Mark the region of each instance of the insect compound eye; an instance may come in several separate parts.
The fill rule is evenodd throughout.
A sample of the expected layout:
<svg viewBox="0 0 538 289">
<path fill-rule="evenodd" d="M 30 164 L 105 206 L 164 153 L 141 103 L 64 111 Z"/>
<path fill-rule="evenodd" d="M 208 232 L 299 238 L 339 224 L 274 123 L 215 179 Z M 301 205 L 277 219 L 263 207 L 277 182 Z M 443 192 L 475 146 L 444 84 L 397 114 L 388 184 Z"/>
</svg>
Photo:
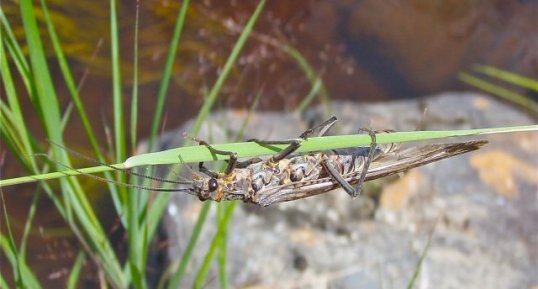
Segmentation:
<svg viewBox="0 0 538 289">
<path fill-rule="evenodd" d="M 217 189 L 218 185 L 218 183 L 216 179 L 215 178 L 211 178 L 208 183 L 208 187 L 209 191 L 213 192 L 214 191 Z"/>
</svg>

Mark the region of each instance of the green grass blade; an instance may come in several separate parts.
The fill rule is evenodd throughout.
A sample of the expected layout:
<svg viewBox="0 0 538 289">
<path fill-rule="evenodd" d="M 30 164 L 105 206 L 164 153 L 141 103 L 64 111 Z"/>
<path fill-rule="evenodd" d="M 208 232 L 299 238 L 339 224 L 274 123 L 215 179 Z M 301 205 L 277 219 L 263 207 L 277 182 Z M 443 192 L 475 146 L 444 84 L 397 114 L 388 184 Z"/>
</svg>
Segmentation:
<svg viewBox="0 0 538 289">
<path fill-rule="evenodd" d="M 55 143 L 63 144 L 63 140 L 59 128 L 61 124 L 59 114 L 60 116 L 59 106 L 51 77 L 49 71 L 44 51 L 43 45 L 40 38 L 32 1 L 28 0 L 21 0 L 20 5 L 23 24 L 27 39 L 32 70 L 34 76 L 36 88 L 39 93 L 38 99 L 44 122 L 47 134 Z M 66 157 L 60 150 L 55 150 L 55 154 L 58 160 L 65 161 Z"/>
<path fill-rule="evenodd" d="M 110 10 L 110 26 L 111 48 L 112 69 L 113 83 L 113 98 L 114 120 L 114 135 L 116 159 L 118 162 L 124 158 L 126 153 L 125 146 L 125 132 L 122 94 L 121 77 L 118 33 L 119 34 L 117 21 L 116 2 L 115 0 L 109 0 Z"/>
<path fill-rule="evenodd" d="M 156 107 L 151 130 L 148 142 L 148 151 L 152 151 L 154 142 L 157 135 L 158 129 L 162 119 L 163 109 L 175 59 L 184 25 L 187 12 L 189 5 L 189 1 L 183 1 L 177 17 L 172 39 L 166 60 L 161 83 L 159 89 Z M 147 229 L 148 239 L 154 236 L 163 213 L 170 198 L 170 194 L 158 194 L 153 200 L 151 207 L 146 207 L 144 211 L 147 212 L 147 215 L 141 214 L 141 226 Z M 143 193 L 144 200 L 139 202 L 140 204 L 145 203 L 146 205 L 148 199 L 147 194 Z"/>
<path fill-rule="evenodd" d="M 110 14 L 110 32 L 111 48 L 112 82 L 113 114 L 114 139 L 113 141 L 116 161 L 124 159 L 126 155 L 126 150 L 124 117 L 122 87 L 119 48 L 119 33 L 117 21 L 116 0 L 109 0 Z M 127 200 L 127 193 L 125 188 L 119 188 L 117 193 L 111 191 L 111 196 L 118 214 L 121 217 L 122 223 L 125 227 L 129 226 L 126 220 L 128 217 L 126 212 Z M 125 182 L 126 178 L 124 174 L 116 174 L 116 179 L 121 182 Z"/>
<path fill-rule="evenodd" d="M 35 213 L 37 209 L 37 204 L 41 194 L 39 187 L 38 190 L 33 196 L 32 201 L 26 222 L 23 231 L 23 235 L 21 239 L 21 243 L 19 249 L 20 255 L 22 259 L 26 258 L 27 239 L 31 230 L 33 220 L 35 216 Z"/>
<path fill-rule="evenodd" d="M 384 133 L 377 135 L 377 143 L 382 144 L 386 143 L 419 141 L 453 137 L 470 136 L 476 136 L 489 134 L 515 132 L 534 131 L 538 130 L 538 125 L 492 128 L 460 130 L 430 131 L 397 132 L 388 134 Z M 124 168 L 130 168 L 138 166 L 142 166 L 162 164 L 172 164 L 177 163 L 178 158 L 182 159 L 185 163 L 216 160 L 225 160 L 229 157 L 221 155 L 213 155 L 205 146 L 190 146 L 158 152 L 134 156 L 128 159 L 124 164 Z M 371 141 L 369 136 L 365 134 L 357 134 L 355 135 L 348 135 L 317 137 L 313 137 L 303 141 L 297 152 L 307 152 L 369 145 Z M 232 151 L 237 152 L 239 157 L 253 157 L 273 154 L 287 146 L 281 145 L 261 146 L 252 142 L 246 142 L 242 143 L 212 144 L 216 150 Z"/>
<path fill-rule="evenodd" d="M 2 83 L 4 84 L 5 92 L 9 106 L 9 110 L 2 101 L 2 113 L 7 114 L 11 121 L 10 122 L 13 127 L 18 131 L 21 137 L 19 138 L 21 151 L 25 151 L 27 152 L 31 151 L 31 142 L 29 141 L 28 130 L 26 129 L 21 107 L 17 95 L 14 82 L 8 65 L 3 43 L 0 43 L 0 68 Z M 3 124 L 2 129 L 6 128 Z M 9 135 L 16 135 L 13 133 Z"/>
<path fill-rule="evenodd" d="M 131 274 L 134 287 L 138 289 L 146 288 L 147 285 L 145 275 L 145 259 L 148 253 L 148 246 L 145 246 L 146 234 L 141 239 L 140 230 L 147 231 L 140 227 L 139 221 L 140 213 L 139 209 L 142 205 L 140 194 L 129 193 L 127 196 L 127 221 L 128 255 L 129 257 L 127 261 Z M 133 88 L 131 98 L 131 111 L 130 132 L 131 130 L 130 142 L 133 152 L 136 147 L 137 139 L 138 97 L 138 43 L 139 21 L 139 3 L 137 0 L 136 5 L 134 46 L 134 53 Z"/>
<path fill-rule="evenodd" d="M 311 88 L 311 89 L 307 95 L 299 105 L 296 109 L 297 111 L 301 112 L 305 110 L 312 101 L 314 98 L 320 91 L 322 83 L 321 79 L 318 77 L 314 82 Z"/>
<path fill-rule="evenodd" d="M 407 289 L 413 289 L 416 281 L 420 273 L 422 266 L 424 260 L 429 249 L 434 232 L 436 227 L 437 221 L 436 221 L 428 236 L 428 239 L 423 251 L 415 267 L 415 269 L 408 283 Z"/>
<path fill-rule="evenodd" d="M 39 282 L 27 265 L 25 259 L 25 254 L 18 253 L 15 243 L 6 207 L 6 203 L 4 197 L 3 192 L 0 192 L 0 197 L 2 204 L 3 213 L 8 236 L 7 239 L 4 235 L 0 234 L 0 246 L 4 252 L 10 262 L 13 269 L 17 288 L 27 288 L 38 289 L 42 287 Z"/>
<path fill-rule="evenodd" d="M 313 67 L 309 63 L 303 55 L 296 49 L 290 46 L 285 46 L 285 52 L 293 58 L 299 65 L 311 83 L 312 85 L 311 91 L 309 93 L 303 100 L 296 109 L 298 111 L 302 111 L 308 107 L 313 100 L 315 95 L 319 94 L 326 110 L 330 110 L 330 99 L 329 94 L 323 82 L 322 78 L 318 75 Z M 328 114 L 328 111 L 325 112 Z"/>
<path fill-rule="evenodd" d="M 514 85 L 522 87 L 538 92 L 538 81 L 534 79 L 528 78 L 518 74 L 509 72 L 507 71 L 490 66 L 484 65 L 476 65 L 472 68 L 476 71 L 495 78 L 505 81 Z"/>
<path fill-rule="evenodd" d="M 222 224 L 227 226 L 225 226 L 222 231 L 222 237 L 220 242 L 219 242 L 217 255 L 218 254 L 217 260 L 219 265 L 218 267 L 219 281 L 220 287 L 226 289 L 230 287 L 228 278 L 226 270 L 227 258 L 227 228 L 228 230 L 227 224 Z M 225 203 L 218 203 L 218 215 L 219 225 L 223 221 L 225 216 L 224 212 L 225 212 L 227 206 L 232 205 Z"/>
<path fill-rule="evenodd" d="M 123 103 L 122 86 L 119 49 L 119 32 L 117 19 L 116 0 L 109 0 L 110 18 L 111 61 L 112 71 L 112 87 L 113 109 L 113 121 L 114 135 L 113 141 L 116 161 L 124 159 L 126 155 L 126 148 Z M 116 210 L 121 219 L 124 226 L 128 228 L 128 217 L 127 209 L 128 203 L 126 190 L 122 187 L 116 192 L 111 192 L 111 196 L 113 200 Z M 126 176 L 117 172 L 116 177 L 117 181 L 122 182 L 126 182 Z"/>
<path fill-rule="evenodd" d="M 143 275 L 145 271 L 142 266 L 142 256 L 147 252 L 141 245 L 139 232 L 138 215 L 138 194 L 129 194 L 128 197 L 127 213 L 128 225 L 127 235 L 128 239 L 128 255 L 129 257 L 127 261 L 130 268 L 132 282 L 135 288 L 140 289 L 145 288 L 144 276 Z"/>
<path fill-rule="evenodd" d="M 491 93 L 508 101 L 523 107 L 527 109 L 535 114 L 538 114 L 538 103 L 527 97 L 517 93 L 509 90 L 501 86 L 496 85 L 469 74 L 463 72 L 459 74 L 459 79 L 464 82 L 487 92 Z"/>
<path fill-rule="evenodd" d="M 86 174 L 92 174 L 101 173 L 107 171 L 111 171 L 110 167 L 104 166 L 97 166 L 88 168 L 73 170 L 64 170 L 64 171 L 48 173 L 30 176 L 8 179 L 0 180 L 0 187 L 13 185 L 27 183 L 35 182 L 45 180 L 57 179 L 62 178 L 69 176 L 74 176 Z M 114 166 L 121 168 L 124 165 L 118 164 Z"/>
<path fill-rule="evenodd" d="M 319 95 L 324 106 L 324 111 L 326 119 L 331 115 L 330 98 L 329 94 L 322 79 L 315 70 L 309 63 L 306 59 L 300 52 L 300 51 L 290 46 L 286 45 L 284 48 L 284 51 L 297 62 L 311 83 L 312 85 L 311 91 L 309 93 L 303 100 L 296 109 L 296 110 L 300 112 L 307 108 L 313 100 L 315 95 Z"/>
<path fill-rule="evenodd" d="M 16 129 L 13 123 L 13 117 L 11 113 L 5 108 L 4 103 L 0 100 L 0 135 L 3 141 L 9 150 L 14 150 L 19 147 L 22 147 L 21 142 L 20 144 L 19 138 L 15 137 L 16 133 Z M 22 160 L 21 156 L 17 154 L 16 156 L 19 160 Z"/>
<path fill-rule="evenodd" d="M 161 124 L 162 117 L 166 95 L 168 90 L 174 62 L 179 43 L 183 29 L 186 16 L 189 5 L 189 0 L 182 1 L 182 3 L 176 22 L 171 43 L 166 60 L 161 82 L 159 89 L 156 108 L 148 143 L 148 151 L 152 151 L 154 142 Z"/>
<path fill-rule="evenodd" d="M 233 202 L 227 206 L 224 211 L 224 215 L 218 226 L 218 231 L 213 239 L 209 249 L 203 262 L 201 267 L 195 280 L 194 288 L 203 288 L 213 257 L 223 239 L 227 226 L 233 214 L 234 209 L 237 203 L 238 202 Z"/>
<path fill-rule="evenodd" d="M 67 280 L 66 288 L 70 289 L 74 289 L 78 288 L 77 284 L 79 280 L 82 267 L 83 266 L 86 259 L 86 257 L 84 251 L 79 251 L 79 253 L 78 253 Z"/>
<path fill-rule="evenodd" d="M 0 273 L 0 289 L 9 289 L 9 287 L 7 283 L 4 279 L 4 278 Z"/>
<path fill-rule="evenodd" d="M 1 27 L 2 37 L 3 42 L 7 46 L 10 53 L 13 57 L 14 62 L 28 90 L 30 86 L 28 81 L 31 77 L 29 65 L 24 56 L 23 50 L 19 45 L 8 21 L 4 13 L 2 8 L 0 6 L 0 21 L 2 25 Z"/>
<path fill-rule="evenodd" d="M 9 253 L 13 256 L 10 260 L 13 268 L 13 273 L 17 288 L 26 288 L 25 284 L 26 280 L 22 276 L 22 268 L 21 270 L 23 260 L 21 254 L 19 254 L 17 250 L 12 232 L 8 214 L 3 193 L 0 192 L 4 217 L 6 223 L 6 227 L 8 236 L 7 241 L 7 245 L 5 249 L 6 255 Z"/>
<path fill-rule="evenodd" d="M 226 61 L 224 66 L 218 78 L 209 93 L 201 109 L 200 110 L 192 128 L 192 132 L 198 132 L 201 127 L 203 121 L 209 113 L 222 87 L 247 40 L 265 4 L 265 0 L 261 0 L 256 9 L 245 26 Z"/>
<path fill-rule="evenodd" d="M 388 143 L 419 141 L 456 137 L 475 136 L 504 133 L 538 131 L 538 125 L 478 129 L 435 131 L 422 131 L 386 133 L 376 135 L 377 143 L 381 144 Z M 227 160 L 227 156 L 214 155 L 204 146 L 190 146 L 135 156 L 128 159 L 125 163 L 113 165 L 119 168 L 132 168 L 138 166 L 142 166 L 162 164 L 177 164 L 178 156 L 182 158 L 185 163 L 193 163 L 217 160 Z M 348 135 L 317 137 L 313 137 L 303 141 L 297 152 L 323 151 L 333 149 L 363 146 L 370 145 L 370 136 L 363 134 L 356 135 Z M 254 157 L 274 154 L 282 149 L 287 145 L 280 145 L 262 146 L 252 142 L 213 144 L 214 149 L 237 152 L 239 157 Z M 37 181 L 84 174 L 89 174 L 113 170 L 105 166 L 98 166 L 77 170 L 67 170 L 59 172 L 10 179 L 0 180 L 0 187 Z"/>
<path fill-rule="evenodd" d="M 137 134 L 138 112 L 138 58 L 139 24 L 139 1 L 137 0 L 136 3 L 135 26 L 133 48 L 134 46 L 133 67 L 133 88 L 131 98 L 131 113 L 130 111 L 131 119 L 130 123 L 131 147 L 131 151 L 135 151 L 137 144 Z"/>
</svg>

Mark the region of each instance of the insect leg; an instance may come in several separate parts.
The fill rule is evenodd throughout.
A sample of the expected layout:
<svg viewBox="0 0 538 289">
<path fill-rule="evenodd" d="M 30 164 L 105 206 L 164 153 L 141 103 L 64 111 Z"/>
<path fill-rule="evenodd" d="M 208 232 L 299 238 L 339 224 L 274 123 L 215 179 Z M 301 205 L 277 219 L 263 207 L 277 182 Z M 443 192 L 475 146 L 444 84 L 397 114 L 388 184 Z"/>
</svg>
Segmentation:
<svg viewBox="0 0 538 289">
<path fill-rule="evenodd" d="M 355 197 L 361 193 L 362 187 L 370 165 L 373 159 L 375 150 L 377 145 L 376 140 L 376 136 L 375 132 L 370 129 L 364 128 L 362 128 L 358 131 L 367 131 L 371 139 L 371 143 L 369 149 L 368 155 L 362 168 L 362 169 L 359 181 L 355 187 L 354 193 L 353 193 L 352 197 Z"/>
<path fill-rule="evenodd" d="M 237 153 L 228 151 L 219 150 L 214 148 L 209 144 L 206 142 L 202 140 L 197 139 L 193 139 L 196 141 L 201 145 L 203 145 L 207 147 L 213 154 L 225 155 L 229 156 L 229 159 L 227 167 L 225 170 L 224 175 L 228 175 L 235 169 L 238 162 L 237 159 Z M 207 174 L 209 176 L 216 178 L 219 176 L 219 173 L 210 170 L 206 168 L 203 164 L 203 162 L 199 162 L 199 170 L 203 173 Z"/>
<path fill-rule="evenodd" d="M 247 140 L 260 144 L 264 145 L 283 144 L 290 144 L 287 147 L 272 157 L 271 159 L 273 162 L 277 162 L 287 157 L 294 152 L 300 147 L 302 140 L 306 140 L 308 137 L 315 136 L 322 136 L 334 125 L 337 120 L 338 119 L 334 116 L 330 118 L 330 119 L 315 127 L 307 130 L 300 135 L 298 139 L 283 140 L 277 141 L 268 141 L 253 139 Z"/>
<path fill-rule="evenodd" d="M 361 129 L 358 131 L 366 131 L 370 135 L 371 141 L 368 154 L 362 168 L 361 174 L 358 182 L 356 186 L 354 187 L 348 183 L 336 169 L 330 164 L 328 160 L 322 162 L 328 174 L 353 198 L 361 194 L 363 184 L 368 171 L 370 165 L 374 156 L 374 152 L 377 145 L 375 132 L 369 129 Z"/>
<path fill-rule="evenodd" d="M 271 161 L 276 162 L 277 162 L 285 158 L 291 154 L 300 147 L 301 141 L 301 139 L 281 140 L 273 141 L 269 141 L 254 139 L 249 139 L 248 142 L 255 142 L 261 145 L 287 144 L 288 144 L 288 146 L 276 154 L 271 158 Z"/>
<path fill-rule="evenodd" d="M 351 196 L 354 197 L 358 194 L 353 186 L 346 181 L 343 177 L 334 167 L 328 160 L 321 161 L 328 174 Z"/>
<path fill-rule="evenodd" d="M 236 168 L 245 168 L 253 164 L 258 163 L 264 161 L 260 158 L 256 157 L 243 161 L 237 161 L 236 166 Z"/>
</svg>

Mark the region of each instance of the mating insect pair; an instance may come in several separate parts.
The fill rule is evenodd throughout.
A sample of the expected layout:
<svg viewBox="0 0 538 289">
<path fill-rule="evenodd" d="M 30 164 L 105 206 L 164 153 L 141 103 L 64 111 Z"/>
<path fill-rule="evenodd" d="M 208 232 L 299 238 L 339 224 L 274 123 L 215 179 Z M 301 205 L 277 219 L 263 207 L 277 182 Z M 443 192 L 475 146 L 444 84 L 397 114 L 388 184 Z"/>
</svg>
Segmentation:
<svg viewBox="0 0 538 289">
<path fill-rule="evenodd" d="M 478 149 L 488 142 L 484 140 L 419 146 L 403 150 L 396 144 L 376 144 L 376 132 L 363 129 L 368 132 L 371 138 L 370 147 L 357 147 L 312 153 L 292 155 L 300 147 L 302 140 L 315 136 L 323 136 L 337 121 L 337 117 L 332 117 L 317 127 L 307 130 L 296 139 L 277 141 L 250 140 L 262 145 L 287 144 L 286 148 L 266 160 L 252 158 L 245 161 L 238 161 L 236 152 L 217 150 L 204 141 L 195 139 L 201 145 L 205 145 L 212 153 L 229 156 L 228 164 L 223 174 L 206 169 L 203 162 L 199 163 L 199 171 L 208 177 L 201 176 L 193 172 L 192 181 L 184 182 L 143 175 L 135 172 L 127 172 L 130 174 L 162 182 L 172 183 L 183 187 L 170 189 L 146 187 L 121 183 L 94 176 L 92 177 L 119 185 L 159 192 L 183 192 L 194 195 L 203 200 L 239 200 L 264 206 L 276 203 L 300 199 L 330 191 L 341 187 L 352 197 L 359 196 L 363 182 L 406 171 L 412 168 Z M 114 169 L 121 170 L 113 166 L 106 165 Z M 382 131 L 379 133 L 387 133 L 390 131 Z"/>
<path fill-rule="evenodd" d="M 266 160 L 255 158 L 239 162 L 235 152 L 217 150 L 204 141 L 195 139 L 200 144 L 206 146 L 212 153 L 229 156 L 228 165 L 223 173 L 214 172 L 206 168 L 203 163 L 199 163 L 199 171 L 208 176 L 206 177 L 193 174 L 192 183 L 188 183 L 188 187 L 174 190 L 196 195 L 202 200 L 239 200 L 264 206 L 276 203 L 300 199 L 319 194 L 341 187 L 353 198 L 359 195 L 364 181 L 395 174 L 418 166 L 477 149 L 487 141 L 474 141 L 459 143 L 421 146 L 401 151 L 398 144 L 384 144 L 380 145 L 376 143 L 376 132 L 363 129 L 368 132 L 371 138 L 370 147 L 359 147 L 296 155 L 292 154 L 301 146 L 301 141 L 314 136 L 323 136 L 338 120 L 334 116 L 320 125 L 301 134 L 298 139 L 275 141 L 250 140 L 262 145 L 287 144 L 286 148 Z"/>
</svg>

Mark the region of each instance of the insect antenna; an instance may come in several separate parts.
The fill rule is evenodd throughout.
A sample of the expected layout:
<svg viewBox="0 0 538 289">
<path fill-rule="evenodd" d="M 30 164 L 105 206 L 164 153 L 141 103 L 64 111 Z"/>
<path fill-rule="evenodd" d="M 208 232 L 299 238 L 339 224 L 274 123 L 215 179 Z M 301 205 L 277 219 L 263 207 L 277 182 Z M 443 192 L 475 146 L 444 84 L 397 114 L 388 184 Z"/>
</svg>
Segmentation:
<svg viewBox="0 0 538 289">
<path fill-rule="evenodd" d="M 78 169 L 65 164 L 51 158 L 47 154 L 41 153 L 38 153 L 30 155 L 32 157 L 41 157 L 45 158 L 50 162 L 54 163 L 65 168 L 76 172 L 82 175 L 87 176 L 99 181 L 109 183 L 120 186 L 129 188 L 133 188 L 142 190 L 158 192 L 185 192 L 192 195 L 196 195 L 192 188 L 162 188 L 152 187 L 130 184 L 108 179 L 91 174 L 86 173 Z M 187 182 L 177 182 L 180 184 L 191 184 L 193 183 Z M 63 172 L 59 172 L 64 174 L 67 176 L 74 176 Z M 124 171 L 118 168 L 116 168 L 117 170 Z"/>
<path fill-rule="evenodd" d="M 146 175 L 141 173 L 136 172 L 128 169 L 124 169 L 108 164 L 102 162 L 87 156 L 74 150 L 53 142 L 49 140 L 49 143 L 58 147 L 77 157 L 94 163 L 99 165 L 108 167 L 114 170 L 123 172 L 127 174 L 147 179 L 165 183 L 180 184 L 191 184 L 191 182 L 181 181 L 177 181 L 159 177 Z M 53 161 L 55 160 L 51 160 L 48 156 L 49 160 Z"/>
</svg>

